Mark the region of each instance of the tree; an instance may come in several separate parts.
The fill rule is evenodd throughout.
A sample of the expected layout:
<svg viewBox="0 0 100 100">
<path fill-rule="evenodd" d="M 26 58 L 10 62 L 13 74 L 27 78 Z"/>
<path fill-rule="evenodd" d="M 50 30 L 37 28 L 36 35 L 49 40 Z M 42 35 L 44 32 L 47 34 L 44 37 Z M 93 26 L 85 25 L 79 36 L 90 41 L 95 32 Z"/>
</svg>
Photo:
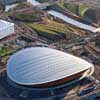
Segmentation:
<svg viewBox="0 0 100 100">
<path fill-rule="evenodd" d="M 100 9 L 100 0 L 66 0 L 66 2 L 73 2 L 77 4 L 84 4 L 91 8 L 98 9 Z"/>
<path fill-rule="evenodd" d="M 59 3 L 62 5 L 64 5 L 65 0 L 58 0 L 58 4 Z"/>
</svg>

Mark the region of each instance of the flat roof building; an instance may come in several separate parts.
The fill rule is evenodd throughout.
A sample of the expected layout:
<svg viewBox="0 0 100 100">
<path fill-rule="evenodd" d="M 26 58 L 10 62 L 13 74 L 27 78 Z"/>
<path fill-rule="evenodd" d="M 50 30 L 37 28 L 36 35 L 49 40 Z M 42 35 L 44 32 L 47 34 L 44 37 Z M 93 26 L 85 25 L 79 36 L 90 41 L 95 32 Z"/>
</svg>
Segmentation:
<svg viewBox="0 0 100 100">
<path fill-rule="evenodd" d="M 90 76 L 94 71 L 94 66 L 90 63 L 80 58 L 74 56 L 70 54 L 66 53 L 53 49 L 42 47 L 33 47 L 35 48 L 30 48 L 24 49 L 18 52 L 11 56 L 9 60 L 8 59 L 7 68 L 7 75 L 8 79 L 12 81 L 14 83 L 18 85 L 24 86 L 41 87 L 48 87 L 61 84 L 66 83 L 68 82 L 76 79 L 79 78 L 80 80 L 87 76 Z"/>
<path fill-rule="evenodd" d="M 8 36 L 9 36 L 14 33 L 14 23 L 12 23 L 2 20 L 0 20 L 0 39 L 2 39 Z"/>
</svg>

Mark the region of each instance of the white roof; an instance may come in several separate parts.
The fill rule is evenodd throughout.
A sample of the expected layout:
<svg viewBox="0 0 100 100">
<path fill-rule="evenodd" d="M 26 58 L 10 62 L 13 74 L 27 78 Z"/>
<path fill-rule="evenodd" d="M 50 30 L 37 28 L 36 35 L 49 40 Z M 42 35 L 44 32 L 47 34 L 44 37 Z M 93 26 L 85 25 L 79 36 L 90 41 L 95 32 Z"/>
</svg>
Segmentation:
<svg viewBox="0 0 100 100">
<path fill-rule="evenodd" d="M 34 0 L 27 0 L 28 3 L 29 1 L 32 5 L 37 6 L 41 4 L 37 1 L 35 0 Z"/>
<path fill-rule="evenodd" d="M 93 67 L 93 65 L 84 60 L 74 56 L 67 53 L 62 52 L 57 50 L 43 47 L 33 47 L 35 48 L 30 48 L 24 49 L 16 53 L 12 56 L 10 58 L 7 64 L 7 74 L 10 79 L 15 82 L 19 84 L 26 85 L 32 85 L 41 84 L 58 80 L 72 75 L 85 70 L 91 67 Z"/>
<path fill-rule="evenodd" d="M 80 28 L 94 32 L 96 32 L 97 28 L 90 25 L 87 25 L 83 23 L 79 22 L 78 21 L 68 17 L 69 16 L 66 16 L 63 14 L 53 10 L 48 11 L 49 14 L 59 18 L 68 23 L 76 26 Z M 100 32 L 99 30 L 98 32 Z"/>
<path fill-rule="evenodd" d="M 15 24 L 2 20 L 0 20 L 0 30 L 4 29 L 10 26 L 14 25 Z"/>
</svg>

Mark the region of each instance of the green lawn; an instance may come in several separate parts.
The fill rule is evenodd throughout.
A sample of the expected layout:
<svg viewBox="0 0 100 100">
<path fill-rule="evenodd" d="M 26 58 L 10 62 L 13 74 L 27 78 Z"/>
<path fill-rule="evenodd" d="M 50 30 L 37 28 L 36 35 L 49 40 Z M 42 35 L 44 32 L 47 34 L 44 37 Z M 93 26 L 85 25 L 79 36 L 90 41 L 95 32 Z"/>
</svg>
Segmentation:
<svg viewBox="0 0 100 100">
<path fill-rule="evenodd" d="M 80 5 L 78 6 L 72 3 L 66 3 L 65 2 L 64 7 L 69 10 L 73 13 L 76 14 L 78 13 L 79 15 L 79 16 L 83 16 L 84 14 L 88 9 L 88 7 L 84 5 Z M 77 6 L 78 8 L 78 12 L 77 11 Z"/>
<path fill-rule="evenodd" d="M 40 15 L 41 14 L 34 11 L 30 11 L 32 12 L 21 12 L 13 13 L 13 15 L 11 15 L 13 18 L 24 21 L 39 21 L 37 20 L 41 19 Z"/>
<path fill-rule="evenodd" d="M 0 56 L 8 55 L 13 52 L 13 50 L 9 48 L 9 49 L 3 46 L 0 46 Z"/>
<path fill-rule="evenodd" d="M 46 26 L 42 24 L 37 24 L 31 23 L 33 24 L 27 24 L 30 26 L 34 29 L 38 31 L 44 32 L 50 34 L 56 34 L 56 32 L 55 32 L 49 28 L 48 27 L 44 27 Z"/>
<path fill-rule="evenodd" d="M 75 4 L 71 3 L 66 3 L 63 5 L 62 5 L 58 3 L 59 4 L 56 4 L 52 7 L 59 11 L 63 12 L 67 10 L 71 11 L 73 14 L 77 14 L 77 13 L 80 15 L 78 16 L 83 16 L 84 14 L 88 9 L 88 7 L 84 5 L 79 5 L 78 10 L 78 12 L 77 11 L 77 6 Z"/>
<path fill-rule="evenodd" d="M 71 26 L 61 23 L 54 21 L 50 21 L 49 19 L 49 22 L 45 23 L 47 22 L 43 23 L 27 23 L 28 26 L 32 28 L 36 31 L 39 32 L 37 33 L 48 38 L 52 39 L 53 38 L 54 39 L 55 37 L 55 40 L 58 36 L 60 38 L 64 36 L 64 37 L 67 36 L 68 38 L 68 39 L 77 37 L 77 36 L 81 37 L 79 36 L 84 35 L 84 32 L 83 32 L 78 29 L 72 28 Z"/>
<path fill-rule="evenodd" d="M 66 25 L 53 21 L 48 22 L 50 23 L 40 23 L 42 24 L 38 23 L 40 24 L 36 23 L 32 23 L 28 24 L 29 26 L 38 31 L 44 32 L 48 34 L 55 34 L 53 35 L 57 34 L 55 35 L 62 33 L 66 34 L 65 33 L 67 32 L 67 28 Z"/>
</svg>

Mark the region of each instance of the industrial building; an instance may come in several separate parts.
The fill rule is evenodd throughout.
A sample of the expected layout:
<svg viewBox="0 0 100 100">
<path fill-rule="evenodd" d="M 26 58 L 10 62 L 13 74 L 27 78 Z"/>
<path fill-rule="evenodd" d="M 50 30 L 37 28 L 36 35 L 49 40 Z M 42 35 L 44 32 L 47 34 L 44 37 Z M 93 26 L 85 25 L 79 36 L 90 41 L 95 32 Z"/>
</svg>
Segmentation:
<svg viewBox="0 0 100 100">
<path fill-rule="evenodd" d="M 33 47 L 35 48 L 30 48 L 24 49 L 18 52 L 11 56 L 9 60 L 8 59 L 7 68 L 7 72 L 8 82 L 13 83 L 20 86 L 43 87 L 49 87 L 65 83 L 67 83 L 73 80 L 78 79 L 80 80 L 87 76 L 90 76 L 94 71 L 94 66 L 86 61 L 84 60 L 69 54 L 56 50 L 48 48 L 42 47 Z"/>
<path fill-rule="evenodd" d="M 14 33 L 14 23 L 12 23 L 2 20 L 0 20 L 0 40 L 8 36 L 9 36 Z"/>
</svg>

